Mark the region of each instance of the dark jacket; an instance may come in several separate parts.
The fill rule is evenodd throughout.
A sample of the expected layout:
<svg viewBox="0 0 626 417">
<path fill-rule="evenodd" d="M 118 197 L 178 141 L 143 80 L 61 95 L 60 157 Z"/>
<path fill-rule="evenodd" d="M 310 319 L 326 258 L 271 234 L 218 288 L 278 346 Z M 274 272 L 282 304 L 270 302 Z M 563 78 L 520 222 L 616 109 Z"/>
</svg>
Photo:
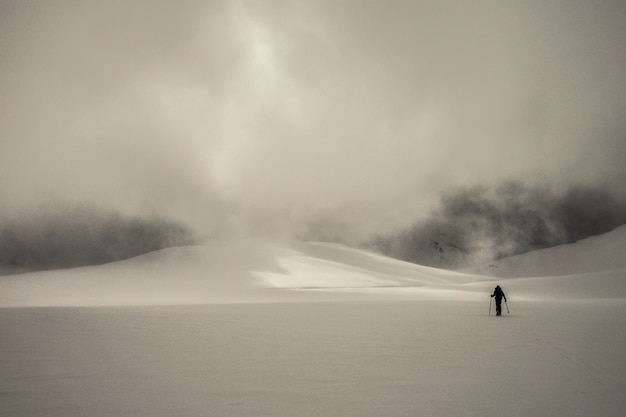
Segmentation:
<svg viewBox="0 0 626 417">
<path fill-rule="evenodd" d="M 493 294 L 491 294 L 491 297 L 495 297 L 497 302 L 499 303 L 503 297 L 505 302 L 506 302 L 506 297 L 503 291 L 500 286 L 496 286 L 496 287 L 494 290 Z"/>
</svg>

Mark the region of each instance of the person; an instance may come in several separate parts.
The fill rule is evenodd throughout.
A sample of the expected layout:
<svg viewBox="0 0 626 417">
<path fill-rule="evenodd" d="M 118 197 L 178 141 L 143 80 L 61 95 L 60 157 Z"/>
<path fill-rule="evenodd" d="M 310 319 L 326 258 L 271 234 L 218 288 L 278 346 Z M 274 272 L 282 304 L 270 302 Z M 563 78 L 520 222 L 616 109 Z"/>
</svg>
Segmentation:
<svg viewBox="0 0 626 417">
<path fill-rule="evenodd" d="M 492 298 L 495 297 L 496 309 L 496 315 L 499 316 L 501 315 L 501 308 L 502 310 L 501 304 L 503 297 L 505 302 L 506 302 L 506 298 L 505 294 L 499 285 L 497 285 L 494 290 L 494 291 L 491 295 Z"/>
</svg>

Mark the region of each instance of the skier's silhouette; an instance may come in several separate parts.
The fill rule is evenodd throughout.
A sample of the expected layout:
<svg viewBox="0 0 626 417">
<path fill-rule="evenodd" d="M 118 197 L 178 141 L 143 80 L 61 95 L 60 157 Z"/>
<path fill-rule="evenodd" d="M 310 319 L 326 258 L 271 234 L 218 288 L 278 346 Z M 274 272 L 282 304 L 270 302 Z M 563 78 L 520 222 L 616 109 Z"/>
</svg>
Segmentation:
<svg viewBox="0 0 626 417">
<path fill-rule="evenodd" d="M 503 297 L 505 302 L 506 302 L 506 298 L 505 294 L 499 285 L 495 287 L 494 291 L 491 295 L 491 297 L 495 297 L 496 309 L 496 315 L 499 316 L 501 315 L 501 304 Z"/>
</svg>

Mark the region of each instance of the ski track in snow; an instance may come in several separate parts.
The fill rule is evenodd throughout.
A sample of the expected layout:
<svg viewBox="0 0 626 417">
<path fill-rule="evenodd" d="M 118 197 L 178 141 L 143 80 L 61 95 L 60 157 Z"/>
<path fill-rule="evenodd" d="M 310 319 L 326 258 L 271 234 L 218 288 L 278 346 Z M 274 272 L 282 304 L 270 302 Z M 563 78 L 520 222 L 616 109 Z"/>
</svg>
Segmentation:
<svg viewBox="0 0 626 417">
<path fill-rule="evenodd" d="M 577 354 L 571 345 L 567 345 L 562 341 L 554 337 L 546 336 L 541 336 L 535 327 L 527 330 L 535 337 L 538 343 L 557 353 L 563 359 L 570 364 L 583 370 L 584 373 L 604 390 L 612 391 L 615 396 L 625 395 L 626 388 L 616 375 L 609 371 L 617 369 L 614 367 L 606 368 L 606 363 L 599 365 L 603 362 L 598 360 L 598 358 Z"/>
</svg>

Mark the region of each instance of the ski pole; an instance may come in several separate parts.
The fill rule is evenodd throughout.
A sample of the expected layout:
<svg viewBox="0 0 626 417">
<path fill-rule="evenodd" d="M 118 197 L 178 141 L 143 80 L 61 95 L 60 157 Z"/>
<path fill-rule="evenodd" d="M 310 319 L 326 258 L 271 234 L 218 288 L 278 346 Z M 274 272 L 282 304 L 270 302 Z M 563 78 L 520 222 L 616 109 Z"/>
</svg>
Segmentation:
<svg viewBox="0 0 626 417">
<path fill-rule="evenodd" d="M 493 297 L 490 297 L 490 302 L 489 311 L 489 315 L 490 317 L 491 310 L 492 302 L 491 298 Z"/>
<path fill-rule="evenodd" d="M 507 309 L 507 313 L 510 314 L 510 313 L 507 302 L 505 299 L 505 305 Z"/>
</svg>

